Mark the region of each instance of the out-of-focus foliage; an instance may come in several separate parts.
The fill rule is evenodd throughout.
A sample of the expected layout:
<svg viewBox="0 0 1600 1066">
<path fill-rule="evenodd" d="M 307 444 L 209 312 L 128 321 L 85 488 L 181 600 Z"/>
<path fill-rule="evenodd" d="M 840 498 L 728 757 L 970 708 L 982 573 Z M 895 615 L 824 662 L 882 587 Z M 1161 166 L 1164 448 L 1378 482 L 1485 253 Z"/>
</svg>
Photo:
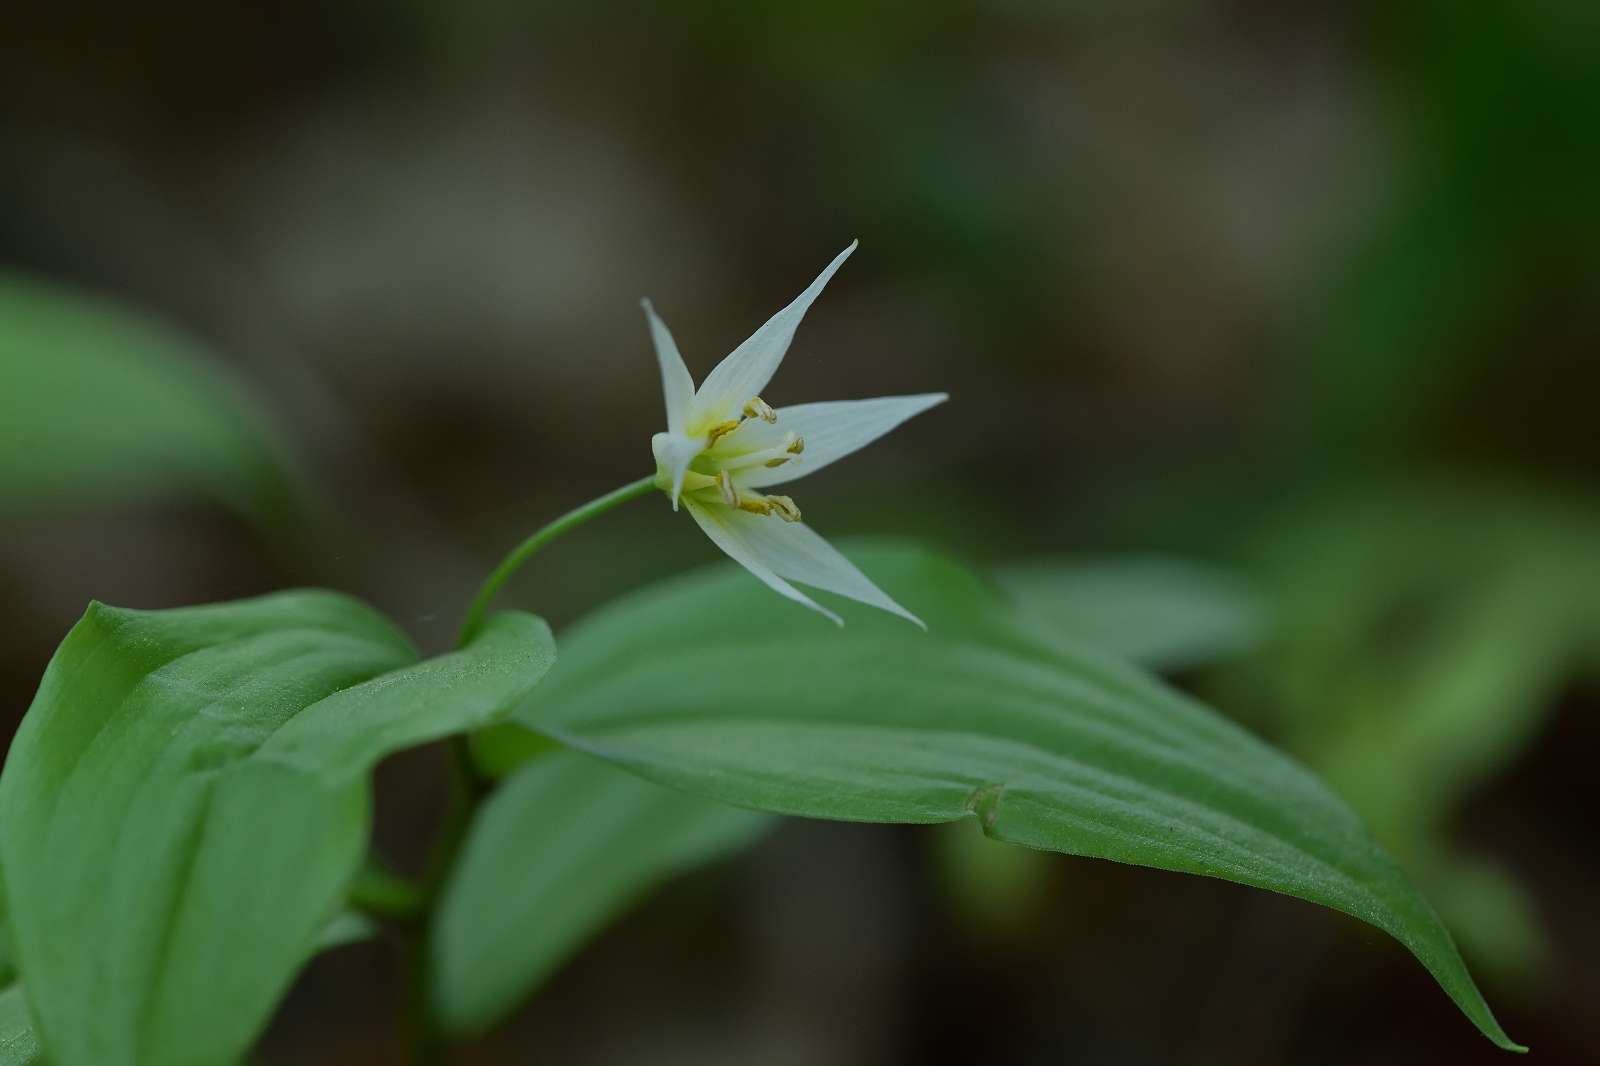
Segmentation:
<svg viewBox="0 0 1600 1066">
<path fill-rule="evenodd" d="M 1290 409 L 1322 461 L 1343 466 L 1383 462 L 1398 449 L 1418 447 L 1445 428 L 1472 379 L 1494 374 L 1492 365 L 1533 315 L 1559 310 L 1564 300 L 1591 304 L 1600 287 L 1592 258 L 1581 251 L 1600 239 L 1600 204 L 1589 191 L 1600 164 L 1600 125 L 1592 120 L 1600 100 L 1600 13 L 1592 4 L 1451 3 L 1446 0 L 1370 6 L 1371 29 L 1388 47 L 1374 57 L 1385 71 L 1391 135 L 1406 148 L 1397 187 L 1351 231 L 1350 252 L 1297 325 L 1293 345 L 1307 357 L 1301 403 Z M 1516 360 L 1547 385 L 1562 356 L 1532 351 Z M 1579 428 L 1564 420 L 1526 427 L 1534 440 Z M 1562 369 L 1594 383 L 1592 360 L 1575 354 Z M 1577 393 L 1544 391 L 1543 402 L 1580 404 Z M 1522 403 L 1528 393 L 1511 387 L 1503 398 Z M 1512 455 L 1524 450 L 1518 442 L 1505 441 Z"/>
<path fill-rule="evenodd" d="M 981 938 L 1021 939 L 1053 902 L 1049 890 L 1059 857 L 1046 851 L 1008 846 L 959 822 L 933 826 L 928 840 L 930 876 L 958 925 Z"/>
<path fill-rule="evenodd" d="M 976 820 L 984 833 L 1010 843 L 1233 880 L 1330 906 L 1379 926 L 1410 949 L 1473 1022 L 1500 1047 L 1514 1048 L 1484 1003 L 1438 918 L 1342 803 L 1300 767 L 1217 714 L 1093 648 L 1069 652 L 1036 643 L 972 575 L 926 552 L 904 547 L 857 555 L 867 574 L 928 623 L 928 633 L 872 610 L 841 607 L 847 625 L 801 627 L 791 609 L 744 575 L 720 570 L 641 591 L 599 612 L 564 636 L 562 660 L 540 693 L 516 712 L 517 723 L 687 792 L 778 813 L 849 820 L 922 823 Z M 740 667 L 726 685 L 720 666 Z"/>
<path fill-rule="evenodd" d="M 11 273 L 0 273 L 0 514 L 53 506 L 101 507 L 154 492 L 206 493 L 250 516 L 268 520 L 294 505 L 285 452 L 260 409 L 191 338 L 147 315 L 88 294 Z"/>
<path fill-rule="evenodd" d="M 1259 602 L 1243 583 L 1222 571 L 1177 559 L 1152 557 L 1090 560 L 1034 560 L 1006 565 L 995 576 L 1037 636 L 1065 647 L 1096 645 L 1157 672 L 1175 671 L 1206 664 L 1248 650 L 1260 640 L 1264 623 Z"/>
<path fill-rule="evenodd" d="M 1382 490 L 1342 493 L 1292 515 L 1260 535 L 1257 575 L 1273 602 L 1276 622 L 1264 653 L 1225 674 L 1216 692 L 1223 705 L 1260 716 L 1266 729 L 1307 762 L 1358 809 L 1378 836 L 1424 883 L 1460 938 L 1489 964 L 1525 971 L 1540 951 L 1530 906 L 1510 878 L 1487 860 L 1457 854 L 1448 843 L 1461 800 L 1509 764 L 1537 732 L 1561 685 L 1600 670 L 1600 511 L 1565 496 L 1503 487 L 1412 482 Z"/>
</svg>

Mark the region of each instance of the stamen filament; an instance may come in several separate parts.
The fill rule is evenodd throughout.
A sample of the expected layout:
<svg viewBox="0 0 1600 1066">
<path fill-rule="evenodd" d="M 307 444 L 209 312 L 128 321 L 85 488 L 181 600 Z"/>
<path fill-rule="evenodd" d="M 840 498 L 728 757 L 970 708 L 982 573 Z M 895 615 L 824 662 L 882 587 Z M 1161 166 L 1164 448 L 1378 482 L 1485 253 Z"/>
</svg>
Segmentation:
<svg viewBox="0 0 1600 1066">
<path fill-rule="evenodd" d="M 790 432 L 782 443 L 722 460 L 721 464 L 724 469 L 738 470 L 760 465 L 771 467 L 781 466 L 804 451 L 804 440 Z"/>
</svg>

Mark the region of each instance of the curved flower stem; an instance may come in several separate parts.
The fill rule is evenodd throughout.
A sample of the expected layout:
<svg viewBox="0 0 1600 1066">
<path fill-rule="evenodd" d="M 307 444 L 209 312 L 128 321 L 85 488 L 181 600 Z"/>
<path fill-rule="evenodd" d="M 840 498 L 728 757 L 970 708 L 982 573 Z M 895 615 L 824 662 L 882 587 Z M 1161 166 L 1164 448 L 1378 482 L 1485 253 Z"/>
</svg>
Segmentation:
<svg viewBox="0 0 1600 1066">
<path fill-rule="evenodd" d="M 630 500 L 645 494 L 654 488 L 654 475 L 628 484 L 578 507 L 546 525 L 528 537 L 509 553 L 482 584 L 469 608 L 458 636 L 458 645 L 464 646 L 482 626 L 489 606 L 500 589 L 522 564 L 545 544 L 569 530 Z"/>
</svg>

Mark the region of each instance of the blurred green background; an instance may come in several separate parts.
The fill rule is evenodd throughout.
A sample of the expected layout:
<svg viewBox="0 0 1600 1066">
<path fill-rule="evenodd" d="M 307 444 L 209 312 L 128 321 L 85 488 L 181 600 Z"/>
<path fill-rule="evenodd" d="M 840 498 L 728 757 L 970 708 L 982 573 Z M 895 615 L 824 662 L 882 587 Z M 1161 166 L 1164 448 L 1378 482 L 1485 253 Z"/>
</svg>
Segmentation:
<svg viewBox="0 0 1600 1066">
<path fill-rule="evenodd" d="M 1127 640 L 1185 685 L 1298 755 L 1355 805 L 1445 915 L 1507 1028 L 1547 1063 L 1592 1061 L 1600 1044 L 1600 930 L 1591 763 L 1600 746 L 1600 422 L 1600 9 L 1591 3 L 1043 3 L 509 3 L 47 5 L 25 0 L 0 14 L 0 574 L 9 638 L 0 649 L 0 711 L 14 728 L 52 650 L 89 598 L 153 608 L 315 583 L 351 590 L 393 613 L 426 649 L 444 647 L 481 572 L 535 523 L 650 469 L 648 440 L 663 418 L 639 297 L 652 296 L 698 375 L 788 300 L 852 237 L 863 245 L 813 310 L 768 397 L 773 403 L 946 390 L 952 402 L 802 489 L 807 517 L 827 534 L 912 534 L 982 563 L 1081 556 L 1084 576 L 1051 591 L 1089 639 Z M 1351 1063 L 1500 1060 L 1399 947 L 1345 917 L 1230 885 L 1006 849 L 973 833 L 794 823 L 743 857 L 680 881 L 570 964 L 518 1018 L 459 1056 L 468 1063 Z M 405 997 L 383 943 L 314 961 L 261 1046 L 263 1063 L 392 1062 L 391 1017 Z M 561 624 L 620 591 L 712 557 L 708 544 L 656 501 L 612 515 L 528 568 L 514 596 Z M 419 853 L 442 788 L 437 752 L 416 752 L 380 771 L 380 843 L 403 862 Z M 1150 639 L 1179 603 L 1137 599 L 1143 581 L 1171 592 L 1174 569 L 1197 589 L 1186 626 L 1215 638 L 1171 647 Z"/>
</svg>

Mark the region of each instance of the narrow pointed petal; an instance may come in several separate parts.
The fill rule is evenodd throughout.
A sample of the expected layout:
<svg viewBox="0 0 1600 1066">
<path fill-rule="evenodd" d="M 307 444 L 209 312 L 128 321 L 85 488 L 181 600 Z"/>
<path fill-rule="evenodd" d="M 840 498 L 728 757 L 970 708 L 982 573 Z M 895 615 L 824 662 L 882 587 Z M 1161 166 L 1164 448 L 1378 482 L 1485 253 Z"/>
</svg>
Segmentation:
<svg viewBox="0 0 1600 1066">
<path fill-rule="evenodd" d="M 750 427 L 744 430 L 752 447 L 765 443 L 778 444 L 792 432 L 804 440 L 804 450 L 791 461 L 776 467 L 754 467 L 738 479 L 740 485 L 754 488 L 786 483 L 806 476 L 862 448 L 888 433 L 910 418 L 947 400 L 947 393 L 805 404 L 779 409 L 777 423 Z"/>
<path fill-rule="evenodd" d="M 746 402 L 759 394 L 772 378 L 789 347 L 805 313 L 846 258 L 856 249 L 858 242 L 852 241 L 793 302 L 773 316 L 713 369 L 701 386 L 696 397 L 695 410 L 699 417 L 709 419 L 732 418 Z"/>
<path fill-rule="evenodd" d="M 660 368 L 665 402 L 668 431 L 677 434 L 682 433 L 688 420 L 695 393 L 694 383 L 669 330 L 657 314 L 649 299 L 640 301 L 646 315 Z"/>
<path fill-rule="evenodd" d="M 687 510 L 710 539 L 730 557 L 775 591 L 787 598 L 819 612 L 838 625 L 842 625 L 842 619 L 835 613 L 821 606 L 790 583 L 759 559 L 740 528 L 733 525 L 733 520 L 745 516 L 743 512 L 717 505 L 705 505 L 687 498 L 684 503 Z"/>
<path fill-rule="evenodd" d="M 897 615 L 925 629 L 922 621 L 887 595 L 853 564 L 808 526 L 730 509 L 721 521 L 731 534 L 739 539 L 754 560 L 783 578 L 838 594 Z"/>
<path fill-rule="evenodd" d="M 704 442 L 699 439 L 687 437 L 680 433 L 656 433 L 652 438 L 652 451 L 657 463 L 657 485 L 664 488 L 670 485 L 669 495 L 674 511 L 677 510 L 684 480 L 690 464 L 703 448 Z"/>
</svg>

